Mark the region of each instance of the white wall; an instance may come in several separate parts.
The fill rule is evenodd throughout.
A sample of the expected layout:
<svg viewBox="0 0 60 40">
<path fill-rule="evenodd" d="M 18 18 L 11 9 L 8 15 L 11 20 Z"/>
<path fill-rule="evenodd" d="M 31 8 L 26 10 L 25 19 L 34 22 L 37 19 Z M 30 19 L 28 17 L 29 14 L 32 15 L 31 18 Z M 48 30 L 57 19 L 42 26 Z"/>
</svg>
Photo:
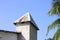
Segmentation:
<svg viewBox="0 0 60 40">
<path fill-rule="evenodd" d="M 4 32 L 0 32 L 0 40 L 17 40 L 17 34 L 13 33 Z"/>
<path fill-rule="evenodd" d="M 30 40 L 37 40 L 37 32 L 36 28 L 32 25 L 30 25 Z"/>
<path fill-rule="evenodd" d="M 16 24 L 16 30 L 17 32 L 21 32 L 22 33 L 21 37 L 22 35 L 21 39 L 22 38 L 21 40 L 30 40 L 30 23 L 23 23 L 21 24 Z"/>
<path fill-rule="evenodd" d="M 19 37 L 22 39 L 19 40 L 37 40 L 37 31 L 35 27 L 28 22 L 20 24 L 16 24 L 16 30 L 17 32 L 21 32 L 23 34 Z"/>
</svg>

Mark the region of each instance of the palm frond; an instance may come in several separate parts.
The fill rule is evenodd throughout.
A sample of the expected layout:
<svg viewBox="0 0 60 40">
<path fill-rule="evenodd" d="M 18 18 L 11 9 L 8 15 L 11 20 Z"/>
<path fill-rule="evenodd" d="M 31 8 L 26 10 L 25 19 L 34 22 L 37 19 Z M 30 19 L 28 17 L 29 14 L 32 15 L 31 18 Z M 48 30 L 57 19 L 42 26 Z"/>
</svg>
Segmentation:
<svg viewBox="0 0 60 40">
<path fill-rule="evenodd" d="M 53 35 L 53 40 L 58 40 L 60 36 L 60 25 L 59 25 L 57 30 L 54 36 Z"/>
<path fill-rule="evenodd" d="M 60 18 L 58 18 L 58 19 L 53 22 L 53 23 L 48 26 L 47 34 L 45 35 L 48 35 L 49 31 L 55 27 L 56 25 L 60 24 Z"/>
<path fill-rule="evenodd" d="M 57 1 L 56 2 L 60 1 L 60 0 L 53 0 L 53 2 Z"/>
<path fill-rule="evenodd" d="M 60 16 L 60 1 L 58 2 L 53 3 L 53 5 L 50 11 L 49 10 L 49 15 L 56 15 Z"/>
</svg>

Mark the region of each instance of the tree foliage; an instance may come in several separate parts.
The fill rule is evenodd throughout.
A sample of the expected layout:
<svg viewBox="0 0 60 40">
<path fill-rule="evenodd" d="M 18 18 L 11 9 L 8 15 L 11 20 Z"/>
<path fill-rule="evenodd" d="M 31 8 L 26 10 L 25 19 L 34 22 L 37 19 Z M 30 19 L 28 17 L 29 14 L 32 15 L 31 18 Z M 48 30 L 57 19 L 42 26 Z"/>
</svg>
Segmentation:
<svg viewBox="0 0 60 40">
<path fill-rule="evenodd" d="M 52 23 L 48 26 L 47 34 L 48 36 L 49 31 L 55 27 L 57 27 L 58 28 L 56 32 L 53 37 L 53 40 L 58 40 L 60 37 L 60 18 L 57 19 Z M 53 4 L 51 10 L 49 11 L 49 15 L 52 16 L 52 15 L 56 15 L 60 16 L 60 0 L 53 0 Z"/>
<path fill-rule="evenodd" d="M 60 16 L 60 1 L 56 2 L 54 2 L 50 11 L 49 10 L 49 15 L 56 15 Z"/>
</svg>

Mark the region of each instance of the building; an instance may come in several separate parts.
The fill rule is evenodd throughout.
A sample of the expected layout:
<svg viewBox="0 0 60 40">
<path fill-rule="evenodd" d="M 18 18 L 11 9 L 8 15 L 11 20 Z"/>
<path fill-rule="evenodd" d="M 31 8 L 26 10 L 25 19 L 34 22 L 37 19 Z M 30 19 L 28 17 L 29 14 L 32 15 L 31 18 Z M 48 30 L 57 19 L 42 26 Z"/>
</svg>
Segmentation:
<svg viewBox="0 0 60 40">
<path fill-rule="evenodd" d="M 1 30 L 0 31 L 0 40 L 37 40 L 37 30 L 39 30 L 39 29 L 34 21 L 28 11 L 27 13 L 20 18 L 18 19 L 13 23 L 16 27 L 16 32 L 9 31 Z"/>
</svg>

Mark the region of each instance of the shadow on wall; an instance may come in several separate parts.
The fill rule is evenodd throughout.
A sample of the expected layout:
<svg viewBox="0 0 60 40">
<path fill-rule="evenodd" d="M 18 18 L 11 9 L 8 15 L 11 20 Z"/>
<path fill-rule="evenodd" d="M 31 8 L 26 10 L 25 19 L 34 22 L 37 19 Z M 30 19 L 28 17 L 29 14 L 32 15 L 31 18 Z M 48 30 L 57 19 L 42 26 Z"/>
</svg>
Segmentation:
<svg viewBox="0 0 60 40">
<path fill-rule="evenodd" d="M 26 40 L 22 34 L 23 33 L 18 33 L 17 36 L 18 34 L 17 39 L 18 40 Z"/>
</svg>

